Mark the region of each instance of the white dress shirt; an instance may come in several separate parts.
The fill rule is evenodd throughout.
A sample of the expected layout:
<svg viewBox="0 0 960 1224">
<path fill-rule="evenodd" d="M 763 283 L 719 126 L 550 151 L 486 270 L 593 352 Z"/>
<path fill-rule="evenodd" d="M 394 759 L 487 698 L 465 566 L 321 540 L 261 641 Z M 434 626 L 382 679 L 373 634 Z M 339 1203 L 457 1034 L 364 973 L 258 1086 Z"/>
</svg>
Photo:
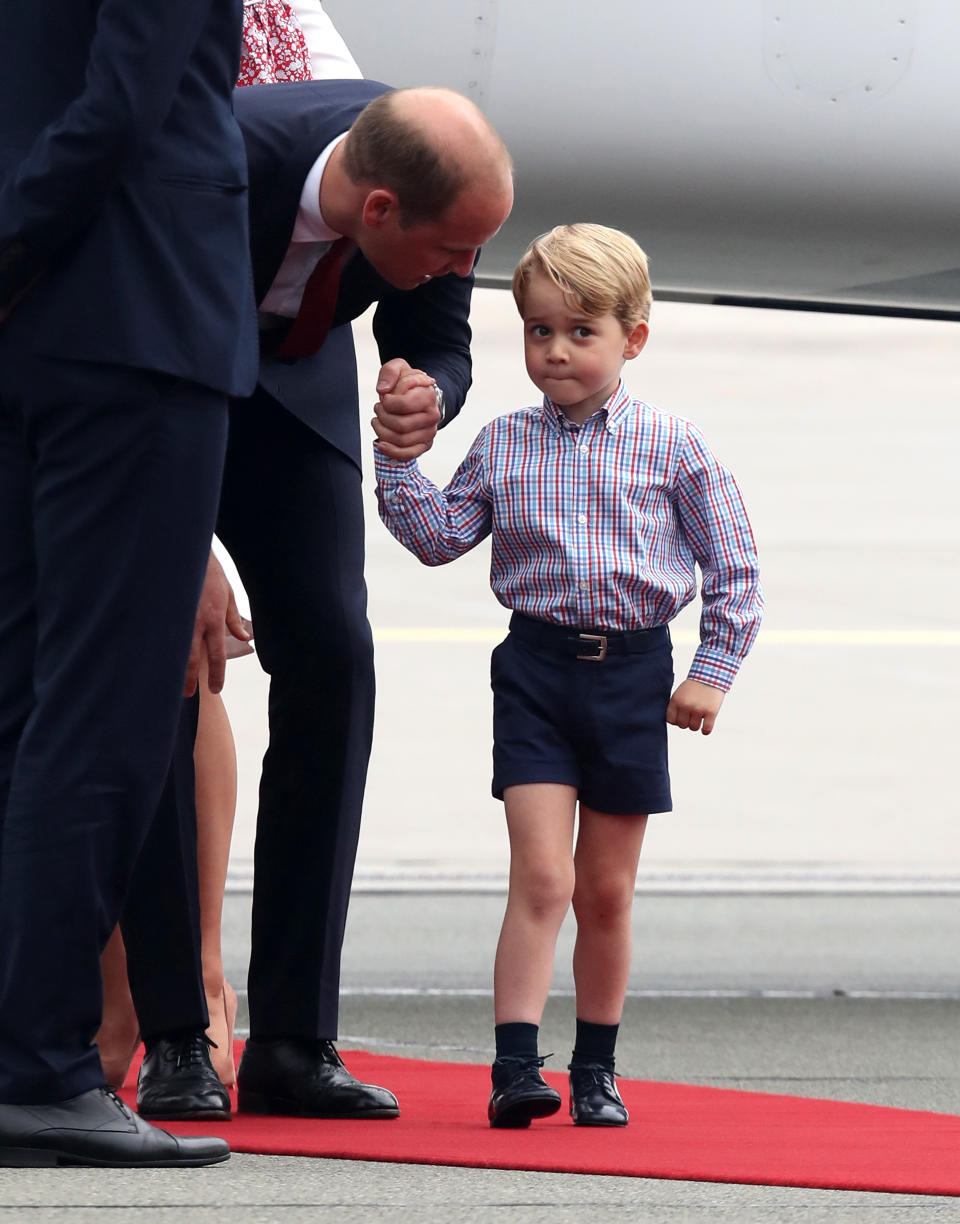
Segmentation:
<svg viewBox="0 0 960 1224">
<path fill-rule="evenodd" d="M 346 138 L 344 132 L 326 146 L 308 173 L 301 195 L 297 216 L 287 253 L 272 283 L 259 308 L 261 328 L 271 326 L 271 315 L 294 319 L 298 312 L 306 283 L 317 264 L 335 240 L 342 236 L 326 224 L 320 212 L 319 193 L 322 175 L 332 152 Z"/>
</svg>

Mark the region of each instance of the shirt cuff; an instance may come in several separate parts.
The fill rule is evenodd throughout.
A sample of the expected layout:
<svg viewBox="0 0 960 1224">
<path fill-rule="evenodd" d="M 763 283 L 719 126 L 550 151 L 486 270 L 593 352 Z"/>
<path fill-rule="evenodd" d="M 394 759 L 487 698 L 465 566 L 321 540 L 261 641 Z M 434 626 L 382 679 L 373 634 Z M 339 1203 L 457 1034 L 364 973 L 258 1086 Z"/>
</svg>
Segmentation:
<svg viewBox="0 0 960 1224">
<path fill-rule="evenodd" d="M 696 652 L 688 674 L 688 678 L 718 689 L 724 692 L 730 691 L 742 662 L 741 658 L 712 648 L 701 646 Z"/>
<path fill-rule="evenodd" d="M 378 483 L 398 483 L 418 470 L 416 459 L 401 460 L 393 458 L 384 454 L 378 446 L 374 445 L 375 474 Z"/>
</svg>

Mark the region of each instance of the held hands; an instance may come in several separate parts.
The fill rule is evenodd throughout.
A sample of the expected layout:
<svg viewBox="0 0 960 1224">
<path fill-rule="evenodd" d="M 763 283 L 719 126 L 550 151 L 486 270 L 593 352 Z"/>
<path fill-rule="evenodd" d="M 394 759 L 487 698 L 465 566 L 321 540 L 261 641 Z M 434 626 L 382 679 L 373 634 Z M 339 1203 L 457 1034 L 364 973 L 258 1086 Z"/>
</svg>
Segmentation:
<svg viewBox="0 0 960 1224">
<path fill-rule="evenodd" d="M 433 379 L 423 371 L 412 369 L 404 359 L 397 358 L 386 363 L 381 369 L 377 383 L 377 391 L 380 397 L 374 409 L 376 414 L 371 422 L 378 439 L 377 447 L 388 457 L 401 460 L 416 459 L 432 446 L 440 420 L 440 413 L 437 407 Z"/>
<path fill-rule="evenodd" d="M 725 695 L 724 691 L 695 680 L 687 679 L 678 686 L 673 695 L 667 709 L 666 718 L 667 723 L 683 729 L 702 730 L 702 734 L 709 735 L 713 729 L 715 721 Z"/>
<path fill-rule="evenodd" d="M 248 642 L 252 636 L 238 610 L 232 589 L 218 560 L 211 552 L 199 602 L 184 687 L 184 697 L 190 697 L 196 690 L 202 662 L 205 653 L 207 661 L 208 686 L 211 693 L 219 693 L 223 687 L 227 652 L 226 637 L 227 631 L 242 642 Z"/>
</svg>

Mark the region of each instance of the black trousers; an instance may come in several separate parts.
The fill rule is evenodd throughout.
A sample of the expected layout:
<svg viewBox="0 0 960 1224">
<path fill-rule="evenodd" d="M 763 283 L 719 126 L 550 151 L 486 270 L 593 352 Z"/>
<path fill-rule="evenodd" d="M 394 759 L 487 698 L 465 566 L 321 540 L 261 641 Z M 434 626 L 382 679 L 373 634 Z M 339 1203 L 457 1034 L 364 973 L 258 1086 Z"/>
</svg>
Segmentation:
<svg viewBox="0 0 960 1224">
<path fill-rule="evenodd" d="M 335 1037 L 337 1033 L 341 951 L 359 833 L 362 803 L 372 737 L 375 686 L 372 635 L 367 619 L 361 474 L 355 463 L 278 405 L 262 388 L 253 398 L 232 406 L 228 452 L 217 533 L 234 560 L 250 600 L 258 658 L 270 677 L 269 744 L 263 763 L 256 837 L 249 996 L 251 1036 Z"/>
<path fill-rule="evenodd" d="M 178 1029 L 206 1028 L 209 1022 L 202 973 L 194 762 L 193 758 L 199 710 L 198 694 L 184 701 L 175 739 L 172 762 L 160 798 L 157 813 L 138 858 L 121 919 L 130 987 L 140 1023 L 141 1035 L 146 1039 Z"/>
<path fill-rule="evenodd" d="M 263 763 L 256 837 L 249 997 L 251 1036 L 326 1037 L 337 1036 L 341 952 L 353 873 L 373 727 L 374 683 L 372 635 L 367 619 L 361 474 L 355 463 L 299 421 L 260 388 L 252 398 L 231 404 L 229 438 L 217 533 L 234 560 L 250 600 L 258 659 L 269 676 L 269 745 Z M 180 901 L 155 876 L 138 895 L 136 912 L 124 915 L 124 935 L 144 948 L 144 981 L 131 983 L 143 1032 L 196 1025 L 199 1006 L 191 980 L 198 947 L 176 951 L 168 940 L 155 941 L 152 956 L 143 932 L 168 926 L 186 933 Z M 165 796 L 181 805 L 194 802 L 191 789 L 172 783 Z"/>
<path fill-rule="evenodd" d="M 0 334 L 0 1102 L 44 1103 L 74 1096 L 104 1082 L 93 1040 L 103 1005 L 99 955 L 119 915 L 142 844 L 157 813 L 182 700 L 182 678 L 217 505 L 226 433 L 226 404 L 222 395 L 169 377 L 120 367 L 39 359 Z"/>
</svg>

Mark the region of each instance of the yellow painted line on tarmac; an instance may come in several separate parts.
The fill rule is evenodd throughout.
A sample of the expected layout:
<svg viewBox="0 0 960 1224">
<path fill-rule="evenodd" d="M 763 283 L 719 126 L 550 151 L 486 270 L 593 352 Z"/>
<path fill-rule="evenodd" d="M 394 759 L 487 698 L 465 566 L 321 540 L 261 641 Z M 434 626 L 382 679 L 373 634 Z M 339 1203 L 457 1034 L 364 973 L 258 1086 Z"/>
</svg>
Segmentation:
<svg viewBox="0 0 960 1224">
<path fill-rule="evenodd" d="M 499 628 L 464 627 L 460 628 L 426 627 L 397 627 L 373 628 L 375 642 L 404 643 L 457 644 L 496 644 L 506 636 L 506 626 Z"/>
<path fill-rule="evenodd" d="M 761 629 L 756 645 L 796 646 L 901 647 L 927 646 L 960 647 L 960 630 L 926 629 L 797 629 L 793 630 Z M 390 627 L 374 627 L 375 642 L 386 644 L 466 644 L 492 645 L 502 640 L 507 632 L 506 627 L 450 627 L 428 626 Z M 671 639 L 678 645 L 696 645 L 699 639 L 694 631 L 674 628 Z"/>
</svg>

